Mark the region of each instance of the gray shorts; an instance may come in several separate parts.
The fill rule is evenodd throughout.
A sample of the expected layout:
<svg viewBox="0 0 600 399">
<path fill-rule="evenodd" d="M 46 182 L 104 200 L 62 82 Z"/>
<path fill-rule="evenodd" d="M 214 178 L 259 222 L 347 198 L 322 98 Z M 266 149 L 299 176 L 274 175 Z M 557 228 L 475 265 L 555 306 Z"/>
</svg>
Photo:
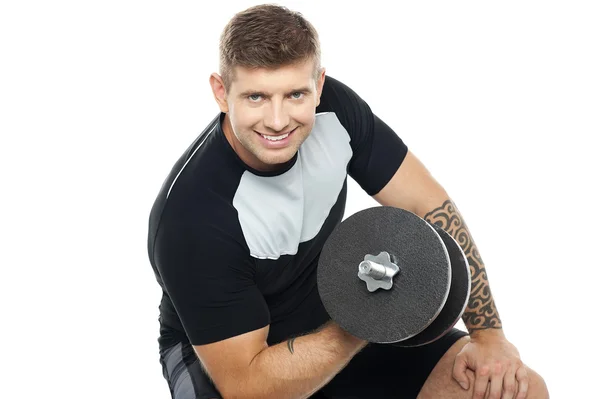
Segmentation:
<svg viewBox="0 0 600 399">
<path fill-rule="evenodd" d="M 427 378 L 439 360 L 456 341 L 467 334 L 457 329 L 453 329 L 445 336 L 428 345 L 412 348 L 401 348 L 390 345 L 370 344 L 355 356 L 344 369 L 316 394 L 311 397 L 315 399 L 407 398 L 416 398 Z M 220 395 L 204 371 L 191 345 L 180 343 L 161 352 L 160 360 L 163 367 L 163 374 L 169 385 L 170 391 L 173 399 L 221 399 Z M 390 384 L 381 383 L 388 380 Z"/>
</svg>

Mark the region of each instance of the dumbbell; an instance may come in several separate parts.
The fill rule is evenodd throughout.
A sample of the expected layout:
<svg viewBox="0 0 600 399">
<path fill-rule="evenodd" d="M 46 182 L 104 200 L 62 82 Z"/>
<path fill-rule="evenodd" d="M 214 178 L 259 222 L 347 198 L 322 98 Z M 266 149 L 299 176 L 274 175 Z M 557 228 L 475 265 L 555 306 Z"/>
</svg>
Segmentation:
<svg viewBox="0 0 600 399">
<path fill-rule="evenodd" d="M 326 241 L 319 258 L 317 274 L 318 291 L 324 306 L 330 317 L 345 330 L 355 336 L 370 342 L 409 347 L 423 345 L 434 341 L 449 331 L 460 319 L 468 302 L 471 285 L 470 269 L 464 253 L 458 243 L 440 227 L 430 223 L 410 211 L 389 206 L 378 206 L 360 211 L 348 217 L 337 226 Z"/>
</svg>

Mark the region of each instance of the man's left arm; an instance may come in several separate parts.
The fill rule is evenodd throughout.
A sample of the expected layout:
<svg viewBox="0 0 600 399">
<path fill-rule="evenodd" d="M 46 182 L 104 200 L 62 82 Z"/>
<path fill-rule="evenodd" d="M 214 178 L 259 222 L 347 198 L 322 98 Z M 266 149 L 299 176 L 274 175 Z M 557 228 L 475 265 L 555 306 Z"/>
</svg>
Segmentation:
<svg viewBox="0 0 600 399">
<path fill-rule="evenodd" d="M 473 239 L 459 211 L 445 190 L 431 175 L 420 161 L 410 151 L 398 171 L 391 180 L 374 198 L 382 205 L 398 207 L 412 212 L 429 222 L 436 224 L 455 238 L 465 254 L 471 269 L 472 284 L 470 297 L 463 316 L 463 320 L 470 334 L 492 329 L 498 330 L 494 333 L 501 333 L 502 324 L 492 296 L 484 265 Z"/>
<path fill-rule="evenodd" d="M 484 264 L 477 248 L 464 220 L 446 191 L 433 177 L 416 156 L 409 151 L 397 172 L 381 191 L 372 197 L 382 205 L 398 207 L 412 212 L 432 223 L 436 224 L 453 236 L 463 250 L 470 266 L 472 281 L 470 298 L 462 318 L 471 337 L 471 341 L 457 358 L 455 369 L 455 377 L 461 385 L 467 381 L 465 371 L 468 367 L 476 372 L 475 390 L 485 392 L 489 381 L 490 389 L 499 384 L 500 387 L 507 384 L 515 383 L 516 378 L 521 386 L 526 380 L 525 370 L 515 347 L 506 340 L 502 328 L 502 324 L 492 296 Z"/>
</svg>

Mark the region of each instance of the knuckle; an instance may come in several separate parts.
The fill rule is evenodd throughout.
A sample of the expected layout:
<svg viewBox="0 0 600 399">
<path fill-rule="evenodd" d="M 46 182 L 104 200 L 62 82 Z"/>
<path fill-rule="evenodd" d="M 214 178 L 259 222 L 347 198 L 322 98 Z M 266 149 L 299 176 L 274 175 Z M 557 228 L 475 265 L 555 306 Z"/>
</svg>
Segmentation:
<svg viewBox="0 0 600 399">
<path fill-rule="evenodd" d="M 496 362 L 494 369 L 494 373 L 495 375 L 499 375 L 503 373 L 504 368 L 504 364 L 502 362 L 498 361 L 499 362 Z"/>
<path fill-rule="evenodd" d="M 489 371 L 489 367 L 487 366 L 483 366 L 477 370 L 477 375 L 480 376 L 487 376 L 487 375 Z"/>
</svg>

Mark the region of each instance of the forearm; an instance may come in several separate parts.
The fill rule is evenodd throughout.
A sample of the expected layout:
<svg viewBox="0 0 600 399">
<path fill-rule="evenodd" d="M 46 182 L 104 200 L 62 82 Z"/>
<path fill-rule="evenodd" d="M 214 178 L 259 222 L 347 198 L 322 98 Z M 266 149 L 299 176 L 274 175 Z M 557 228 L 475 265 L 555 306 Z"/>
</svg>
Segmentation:
<svg viewBox="0 0 600 399">
<path fill-rule="evenodd" d="M 493 329 L 501 330 L 502 324 L 492 296 L 484 264 L 473 239 L 463 219 L 454 203 L 448 197 L 439 207 L 424 211 L 422 217 L 426 220 L 437 225 L 453 236 L 465 253 L 471 270 L 471 291 L 469 300 L 462 318 L 470 334 L 483 330 Z"/>
<path fill-rule="evenodd" d="M 361 340 L 344 332 L 339 326 L 329 323 L 315 333 L 295 338 L 269 347 L 261 352 L 253 359 L 246 377 L 238 386 L 237 393 L 231 396 L 238 398 L 307 398 L 326 384 L 341 370 L 345 367 L 355 354 L 359 352 L 366 345 L 366 341 Z"/>
</svg>

